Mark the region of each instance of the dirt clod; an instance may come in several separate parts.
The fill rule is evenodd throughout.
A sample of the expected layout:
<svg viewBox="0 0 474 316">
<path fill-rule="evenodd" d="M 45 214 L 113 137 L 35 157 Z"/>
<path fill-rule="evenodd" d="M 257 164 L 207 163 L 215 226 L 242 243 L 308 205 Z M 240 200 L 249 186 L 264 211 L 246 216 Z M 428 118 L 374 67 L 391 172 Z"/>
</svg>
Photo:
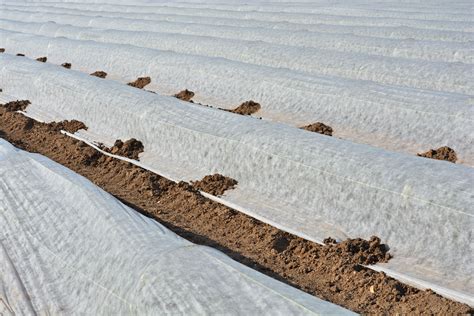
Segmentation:
<svg viewBox="0 0 474 316">
<path fill-rule="evenodd" d="M 220 174 L 215 174 L 213 175 L 209 175 L 205 176 L 202 180 L 196 181 L 191 182 L 194 188 L 208 193 L 217 196 L 223 195 L 226 190 L 232 189 L 236 186 L 238 182 L 231 178 L 224 176 Z"/>
<path fill-rule="evenodd" d="M 26 130 L 30 130 L 34 127 L 35 121 L 33 119 L 29 118 L 27 118 L 24 123 L 24 125 L 23 129 Z"/>
<path fill-rule="evenodd" d="M 367 265 L 382 262 L 386 262 L 392 257 L 388 252 L 388 248 L 385 244 L 381 244 L 380 238 L 373 236 L 368 241 L 361 238 L 352 239 L 348 239 L 340 243 L 335 242 L 335 240 L 331 238 L 327 238 L 323 241 L 329 249 L 329 253 L 334 253 L 345 254 L 350 257 L 353 263 Z"/>
<path fill-rule="evenodd" d="M 272 248 L 279 253 L 281 253 L 285 251 L 290 245 L 290 244 L 292 237 L 290 234 L 281 232 L 283 233 L 278 233 L 274 238 L 272 244 Z"/>
<path fill-rule="evenodd" d="M 149 77 L 140 77 L 135 80 L 135 81 L 127 83 L 127 85 L 137 88 L 142 89 L 146 86 L 151 83 L 151 78 Z"/>
<path fill-rule="evenodd" d="M 333 130 L 331 127 L 320 122 L 316 122 L 316 123 L 308 125 L 302 127 L 300 128 L 308 131 L 313 132 L 314 132 L 329 136 L 332 136 Z"/>
<path fill-rule="evenodd" d="M 59 131 L 63 130 L 68 132 L 72 134 L 82 129 L 87 131 L 87 126 L 82 122 L 75 120 L 67 120 L 59 122 L 54 122 L 50 123 L 50 128 L 51 126 L 52 130 Z"/>
<path fill-rule="evenodd" d="M 71 69 L 72 66 L 71 63 L 64 63 L 62 64 L 61 65 L 61 66 L 67 69 Z"/>
<path fill-rule="evenodd" d="M 47 61 L 47 57 L 40 57 L 36 59 L 37 61 L 45 63 Z"/>
<path fill-rule="evenodd" d="M 175 97 L 183 101 L 185 101 L 190 102 L 193 97 L 194 97 L 195 93 L 192 91 L 185 89 L 174 95 L 174 97 Z"/>
<path fill-rule="evenodd" d="M 326 238 L 323 241 L 324 244 L 326 245 L 337 244 L 337 243 L 336 239 L 334 239 L 330 237 Z"/>
<path fill-rule="evenodd" d="M 144 151 L 144 147 L 142 143 L 139 141 L 133 138 L 130 139 L 124 142 L 121 140 L 116 140 L 114 144 L 110 149 L 104 148 L 104 149 L 112 154 L 126 157 L 132 159 L 138 160 L 138 157 L 140 153 Z"/>
<path fill-rule="evenodd" d="M 257 111 L 261 109 L 261 105 L 258 103 L 251 100 L 243 103 L 239 106 L 236 108 L 232 110 L 225 110 L 236 114 L 245 115 L 250 115 L 257 112 Z"/>
<path fill-rule="evenodd" d="M 99 78 L 106 78 L 107 74 L 106 72 L 102 71 L 96 71 L 94 72 L 89 75 L 94 76 L 95 76 Z"/>
<path fill-rule="evenodd" d="M 456 162 L 457 158 L 456 152 L 451 148 L 446 146 L 444 146 L 437 149 L 432 149 L 424 153 L 421 153 L 417 154 L 417 156 L 434 159 L 448 161 L 454 163 Z"/>
<path fill-rule="evenodd" d="M 100 152 L 90 147 L 86 144 L 84 142 L 80 141 L 79 143 L 79 147 L 83 148 L 82 153 L 83 151 L 83 155 L 80 159 L 80 163 L 81 165 L 90 166 L 97 166 L 99 163 L 101 159 L 103 159 L 104 155 Z"/>
<path fill-rule="evenodd" d="M 16 111 L 24 111 L 29 104 L 31 104 L 32 103 L 28 100 L 15 100 L 17 101 L 12 101 L 5 104 L 3 104 L 3 106 L 6 110 L 7 111 L 11 112 Z"/>
</svg>

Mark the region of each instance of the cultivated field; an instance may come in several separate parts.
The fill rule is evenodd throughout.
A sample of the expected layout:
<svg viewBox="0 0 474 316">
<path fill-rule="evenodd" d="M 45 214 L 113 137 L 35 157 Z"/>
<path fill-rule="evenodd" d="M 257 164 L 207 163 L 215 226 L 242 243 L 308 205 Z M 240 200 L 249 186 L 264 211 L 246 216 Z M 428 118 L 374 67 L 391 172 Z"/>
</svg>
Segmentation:
<svg viewBox="0 0 474 316">
<path fill-rule="evenodd" d="M 81 2 L 2 2 L 0 9 L 0 139 L 0 195 L 0 263 L 1 313 L 100 314 L 226 314 L 397 313 L 468 313 L 474 305 L 474 168 L 474 28 L 473 5 L 468 1 L 373 2 L 364 0 L 292 2 L 181 2 L 104 0 Z"/>
</svg>

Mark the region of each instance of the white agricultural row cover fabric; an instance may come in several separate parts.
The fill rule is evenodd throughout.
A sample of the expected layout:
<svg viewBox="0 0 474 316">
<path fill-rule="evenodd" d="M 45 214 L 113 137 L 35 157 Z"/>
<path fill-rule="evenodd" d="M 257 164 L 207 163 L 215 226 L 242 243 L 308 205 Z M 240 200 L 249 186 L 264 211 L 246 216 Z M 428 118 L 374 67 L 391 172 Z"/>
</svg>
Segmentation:
<svg viewBox="0 0 474 316">
<path fill-rule="evenodd" d="M 169 0 L 81 0 L 60 0 L 55 2 L 58 4 L 81 4 L 88 3 L 103 4 L 126 5 L 147 5 L 152 6 L 158 4 L 172 5 L 178 3 L 187 3 L 192 4 L 201 3 L 205 3 L 213 7 L 220 4 L 225 4 L 244 5 L 255 4 L 268 6 L 269 5 L 279 4 L 291 7 L 302 5 L 311 5 L 311 6 L 340 4 L 346 7 L 350 4 L 360 7 L 366 7 L 371 9 L 383 7 L 383 8 L 404 11 L 410 8 L 429 11 L 434 10 L 438 12 L 444 8 L 448 12 L 456 13 L 463 12 L 471 8 L 471 4 L 470 0 L 466 0 L 462 1 L 458 0 L 447 3 L 445 0 L 407 0 L 403 1 L 391 0 L 385 0 L 374 3 L 373 1 L 367 0 L 342 1 L 334 2 L 326 0 L 255 0 L 251 1 L 245 0 L 214 0 L 210 1 L 196 0 L 177 1 Z M 21 2 L 30 4 L 35 3 L 51 3 L 51 0 L 18 0 L 17 2 Z M 1 0 L 9 3 L 14 0 Z"/>
<path fill-rule="evenodd" d="M 246 27 L 227 27 L 224 32 L 220 26 L 216 32 L 216 27 L 207 25 L 193 42 L 193 37 L 172 34 L 179 37 L 174 40 L 179 43 L 186 43 L 193 48 L 205 48 L 208 56 L 221 53 L 217 48 L 225 47 L 227 51 L 238 53 L 244 48 L 249 56 L 255 55 L 249 49 L 261 49 L 267 54 L 271 51 L 274 56 L 281 57 L 273 62 L 283 65 L 280 60 L 289 60 L 279 50 L 289 50 L 291 54 L 291 45 L 300 52 L 300 56 L 305 55 L 313 56 L 313 61 L 329 58 L 331 50 L 346 52 L 402 58 L 419 59 L 430 61 L 474 63 L 474 49 L 470 43 L 460 43 L 452 42 L 448 44 L 442 41 L 416 41 L 412 39 L 404 40 L 385 38 L 377 38 L 357 35 L 300 31 L 290 31 L 280 30 L 276 33 L 274 29 L 258 29 Z M 71 9 L 67 8 L 45 7 L 35 7 L 33 12 L 43 12 L 63 15 L 71 14 Z M 89 16 L 114 17 L 118 13 L 110 12 L 101 12 L 85 10 L 74 10 L 74 14 L 79 14 Z M 220 38 L 229 38 L 220 46 L 216 47 L 215 38 L 207 37 L 215 34 Z M 152 44 L 160 45 L 161 41 L 158 37 L 152 41 L 142 42 L 138 45 L 145 47 Z M 177 45 L 172 50 L 180 49 L 183 53 L 190 48 Z M 142 19 L 148 18 L 141 13 L 136 13 L 136 17 Z M 22 6 L 8 6 L 9 9 L 22 9 Z M 122 25 L 119 29 L 127 28 L 128 23 Z M 170 35 L 166 34 L 156 34 L 156 37 Z M 215 41 L 209 45 L 205 42 L 210 40 Z M 166 49 L 159 46 L 148 46 L 155 48 Z M 228 47 L 228 42 L 235 44 Z M 271 45 L 267 43 L 278 44 L 280 45 Z M 187 26 L 191 23 L 187 21 Z M 201 45 L 196 45 L 197 41 Z M 28 8 L 31 12 L 32 8 Z"/>
<path fill-rule="evenodd" d="M 80 176 L 42 156 L 21 151 L 0 138 L 0 244 L 0 315 L 132 315 L 262 315 L 351 314 L 346 310 L 290 287 L 235 262 L 213 249 L 195 245 L 177 236 L 158 223 L 137 213 Z"/>
<path fill-rule="evenodd" d="M 321 121 L 333 127 L 336 136 L 393 150 L 414 153 L 447 145 L 456 150 L 462 163 L 474 166 L 474 149 L 469 140 L 474 140 L 474 113 L 468 96 L 378 85 L 368 82 L 307 75 L 289 70 L 257 66 L 220 59 L 141 48 L 128 45 L 111 44 L 46 37 L 6 31 L 0 31 L 0 45 L 12 53 L 21 52 L 29 56 L 47 56 L 49 61 L 55 63 L 71 62 L 74 68 L 90 73 L 96 70 L 106 71 L 110 77 L 125 82 L 133 81 L 139 76 L 151 76 L 152 82 L 148 89 L 154 89 L 166 94 L 173 94 L 185 88 L 196 92 L 195 101 L 227 108 L 233 108 L 247 99 L 254 99 L 263 105 L 257 115 L 298 126 Z M 57 30 L 58 25 L 52 23 L 43 25 L 42 32 L 50 33 L 47 29 Z M 19 22 L 8 22 L 12 27 L 24 25 Z"/>
<path fill-rule="evenodd" d="M 192 8 L 165 6 L 141 6 L 134 3 L 131 5 L 92 3 L 78 3 L 58 4 L 70 8 L 115 12 L 130 12 L 145 13 L 152 12 L 193 16 L 202 16 L 211 19 L 215 17 L 220 18 L 240 18 L 244 24 L 246 20 L 251 20 L 299 23 L 311 24 L 324 23 L 339 25 L 362 25 L 375 27 L 382 26 L 405 26 L 419 28 L 438 30 L 444 30 L 463 31 L 470 32 L 474 31 L 474 25 L 471 20 L 464 21 L 432 20 L 405 18 L 376 17 L 370 16 L 344 16 L 332 14 L 328 15 L 308 12 L 301 13 L 248 11 L 228 10 L 205 8 L 201 9 L 197 8 Z M 444 4 L 444 7 L 449 7 L 454 1 Z"/>
<path fill-rule="evenodd" d="M 278 31 L 253 28 L 240 28 L 234 27 L 165 22 L 156 22 L 152 21 L 153 27 L 152 31 L 210 36 L 213 54 L 224 57 L 228 54 L 238 60 L 258 64 L 288 68 L 313 74 L 335 76 L 352 79 L 367 80 L 385 84 L 391 84 L 400 86 L 441 91 L 472 94 L 474 90 L 474 66 L 470 64 L 456 63 L 436 62 L 334 51 L 321 49 L 271 45 L 258 42 L 274 37 L 281 38 Z M 124 25 L 132 25 L 135 30 L 141 23 L 132 23 L 121 18 L 98 18 L 83 16 L 60 14 L 20 12 L 2 10 L 0 16 L 7 19 L 41 22 L 53 21 L 59 23 L 71 24 L 83 27 L 77 29 L 71 27 L 63 32 L 57 31 L 56 36 L 64 36 L 68 38 L 77 38 L 126 44 L 132 44 L 137 41 L 144 45 L 149 46 L 159 39 L 160 35 L 153 32 L 139 33 L 128 31 L 118 32 L 115 28 L 124 28 Z M 230 44 L 233 49 L 226 49 L 227 43 L 221 43 L 221 38 L 239 39 Z M 107 32 L 102 30 L 90 33 L 84 28 L 89 26 L 100 27 L 108 30 Z M 257 41 L 243 44 L 242 40 L 248 40 Z M 248 53 L 242 54 L 243 45 Z M 7 28 L 9 24 L 4 24 L 3 28 Z M 197 47 L 204 46 L 199 42 Z M 291 37 L 291 31 L 287 35 Z"/>
<path fill-rule="evenodd" d="M 415 283 L 426 282 L 433 289 L 473 304 L 474 283 L 473 246 L 472 242 L 474 169 L 446 162 L 387 152 L 383 150 L 305 131 L 286 126 L 179 101 L 171 97 L 165 97 L 63 68 L 4 54 L 0 58 L 0 84 L 6 93 L 34 102 L 27 110 L 30 115 L 44 119 L 77 119 L 84 122 L 90 129 L 81 135 L 97 141 L 136 138 L 142 141 L 145 147 L 142 163 L 176 179 L 191 180 L 216 172 L 232 177 L 239 182 L 237 189 L 230 191 L 225 199 L 245 209 L 248 214 L 309 239 L 319 241 L 328 236 L 345 237 L 378 235 L 391 246 L 395 258 L 386 266 L 405 277 L 416 278 Z"/>
<path fill-rule="evenodd" d="M 304 31 L 327 33 L 350 34 L 362 36 L 399 39 L 406 40 L 438 41 L 457 42 L 468 42 L 474 40 L 474 34 L 470 32 L 419 29 L 411 27 L 401 26 L 380 26 L 376 27 L 366 26 L 353 26 L 324 24 L 320 23 L 316 24 L 304 24 L 284 22 L 245 20 L 245 27 L 256 28 L 263 28 L 277 30 Z M 100 16 L 108 15 L 110 17 L 123 17 L 122 21 L 127 23 L 123 23 L 113 27 L 114 29 L 133 30 L 140 30 L 147 31 L 154 30 L 154 26 L 157 21 L 164 22 L 175 22 L 199 24 L 203 25 L 243 27 L 241 19 L 229 18 L 218 18 L 214 17 L 210 19 L 206 17 L 194 16 L 184 16 L 175 14 L 149 13 L 115 12 L 108 12 L 102 11 Z M 33 13 L 37 12 L 30 2 L 27 6 L 18 6 L 19 3 L 15 3 L 4 7 L 5 12 L 23 12 L 27 11 Z M 98 15 L 96 11 L 90 13 L 86 10 L 82 10 L 76 9 L 75 15 L 79 14 L 93 17 Z M 14 4 L 17 9 L 12 10 Z M 184 29 L 185 33 L 191 31 Z M 61 8 L 56 5 L 54 8 Z"/>
<path fill-rule="evenodd" d="M 279 4 L 275 3 L 266 3 L 265 5 L 252 3 L 239 4 L 225 3 L 213 3 L 171 2 L 157 3 L 151 8 L 155 11 L 158 11 L 160 6 L 169 6 L 177 8 L 215 9 L 218 10 L 229 10 L 243 12 L 255 11 L 264 12 L 272 12 L 276 14 L 292 13 L 317 14 L 321 14 L 333 16 L 337 15 L 342 16 L 393 18 L 425 20 L 458 21 L 472 21 L 472 16 L 465 11 L 470 7 L 466 6 L 461 10 L 449 11 L 447 12 L 439 8 L 423 9 L 418 9 L 410 7 L 408 12 L 405 3 L 402 11 L 394 10 L 387 10 L 387 3 L 373 3 L 367 8 L 360 4 L 356 4 L 352 1 L 331 2 L 327 1 L 321 1 L 315 5 L 316 1 L 312 1 L 315 3 L 293 3 L 289 6 L 288 3 Z M 67 3 L 56 2 L 50 5 L 67 7 Z M 134 8 L 129 8 L 129 11 L 136 11 L 135 8 L 142 5 L 136 4 Z M 445 8 L 454 9 L 451 3 Z M 118 10 L 116 5 L 113 10 Z"/>
</svg>

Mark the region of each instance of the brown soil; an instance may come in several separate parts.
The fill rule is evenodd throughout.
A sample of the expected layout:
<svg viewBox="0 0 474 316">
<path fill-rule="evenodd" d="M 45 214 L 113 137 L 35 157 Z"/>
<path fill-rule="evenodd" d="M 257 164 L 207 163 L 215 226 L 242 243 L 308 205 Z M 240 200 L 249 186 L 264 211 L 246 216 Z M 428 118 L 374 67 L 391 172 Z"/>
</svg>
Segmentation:
<svg viewBox="0 0 474 316">
<path fill-rule="evenodd" d="M 24 58 L 25 55 L 21 53 L 17 53 L 19 54 L 16 54 L 16 56 L 23 56 Z"/>
<path fill-rule="evenodd" d="M 186 89 L 186 90 L 181 91 L 177 94 L 176 94 L 173 96 L 181 100 L 191 102 L 191 99 L 194 97 L 195 93 L 191 91 Z"/>
<path fill-rule="evenodd" d="M 231 178 L 218 174 L 210 175 L 205 176 L 202 180 L 196 181 L 192 181 L 191 183 L 195 189 L 206 192 L 213 195 L 218 196 L 223 195 L 226 190 L 232 189 L 236 186 L 238 182 Z"/>
<path fill-rule="evenodd" d="M 380 262 L 387 262 L 392 257 L 388 252 L 388 246 L 381 244 L 381 239 L 373 235 L 368 241 L 360 238 L 352 239 L 337 243 L 335 239 L 331 238 L 327 238 L 323 241 L 325 245 L 329 246 L 329 252 L 336 254 L 343 254 L 351 257 L 357 263 L 366 265 L 373 264 Z"/>
<path fill-rule="evenodd" d="M 81 142 L 60 133 L 50 124 L 36 122 L 29 128 L 25 128 L 31 120 L 16 112 L 8 112 L 0 106 L 0 136 L 22 149 L 42 154 L 84 176 L 138 211 L 157 220 L 181 236 L 195 243 L 213 247 L 222 251 L 234 259 L 255 269 L 307 292 L 360 313 L 371 314 L 424 314 L 457 315 L 472 312 L 469 306 L 446 299 L 430 291 L 422 291 L 401 283 L 381 273 L 365 268 L 361 264 L 388 260 L 387 247 L 380 244 L 380 240 L 374 237 L 367 241 L 361 239 L 349 240 L 336 244 L 330 239 L 326 240 L 327 245 L 320 245 L 284 232 L 241 213 L 205 198 L 192 186 L 184 182 L 176 183 L 126 162 L 108 157 Z"/>
<path fill-rule="evenodd" d="M 106 72 L 102 71 L 98 71 L 94 72 L 89 75 L 94 76 L 95 76 L 99 78 L 106 78 L 107 74 Z"/>
<path fill-rule="evenodd" d="M 441 160 L 449 161 L 450 162 L 455 163 L 457 159 L 457 156 L 455 151 L 449 147 L 445 146 L 444 146 L 437 149 L 432 149 L 424 153 L 421 153 L 417 154 L 417 156 L 434 159 Z"/>
<path fill-rule="evenodd" d="M 116 140 L 113 146 L 109 148 L 102 146 L 101 145 L 102 149 L 112 154 L 121 156 L 136 160 L 138 160 L 139 154 L 144 151 L 144 147 L 142 143 L 136 139 L 132 138 L 124 142 L 121 140 Z"/>
<path fill-rule="evenodd" d="M 332 136 L 333 130 L 331 127 L 320 122 L 316 122 L 316 123 L 301 127 L 301 129 L 308 130 L 306 131 L 314 132 L 329 136 Z"/>
<path fill-rule="evenodd" d="M 36 59 L 37 61 L 42 62 L 46 62 L 47 61 L 47 57 L 40 57 Z"/>
<path fill-rule="evenodd" d="M 49 123 L 50 128 L 55 131 L 59 131 L 63 130 L 73 134 L 82 129 L 86 130 L 88 129 L 86 125 L 80 121 L 74 120 L 68 121 L 70 120 L 65 120 L 65 121 Z"/>
<path fill-rule="evenodd" d="M 133 82 L 128 83 L 127 85 L 137 88 L 142 89 L 146 86 L 151 83 L 151 78 L 149 77 L 140 77 Z"/>
<path fill-rule="evenodd" d="M 4 53 L 5 52 L 5 48 L 0 48 L 0 53 Z"/>
<path fill-rule="evenodd" d="M 61 66 L 67 69 L 71 69 L 72 66 L 71 63 L 63 63 Z"/>
<path fill-rule="evenodd" d="M 232 110 L 225 110 L 227 111 L 238 114 L 243 115 L 250 115 L 257 112 L 259 109 L 260 111 L 261 106 L 260 104 L 251 100 L 243 103 L 239 106 L 236 108 Z"/>
<path fill-rule="evenodd" d="M 31 104 L 32 103 L 28 100 L 18 100 L 16 101 L 12 101 L 2 105 L 7 111 L 24 111 L 29 104 Z"/>
</svg>

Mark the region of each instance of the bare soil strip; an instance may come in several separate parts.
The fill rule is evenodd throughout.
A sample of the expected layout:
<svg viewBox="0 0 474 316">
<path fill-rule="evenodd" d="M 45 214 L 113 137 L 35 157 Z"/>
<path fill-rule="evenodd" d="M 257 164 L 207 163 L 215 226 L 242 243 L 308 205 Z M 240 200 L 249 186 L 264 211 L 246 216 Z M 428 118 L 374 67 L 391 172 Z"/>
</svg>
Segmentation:
<svg viewBox="0 0 474 316">
<path fill-rule="evenodd" d="M 320 245 L 284 232 L 241 213 L 205 198 L 192 186 L 184 182 L 176 183 L 129 163 L 104 155 L 82 142 L 61 134 L 59 129 L 65 127 L 71 132 L 84 125 L 77 121 L 46 124 L 34 121 L 21 114 L 0 106 L 0 136 L 22 149 L 44 155 L 80 174 L 143 214 L 155 219 L 183 237 L 195 243 L 216 248 L 238 261 L 259 271 L 307 292 L 360 313 L 377 314 L 463 314 L 474 312 L 469 306 L 446 299 L 429 290 L 423 291 L 403 284 L 379 272 L 364 267 L 361 265 L 387 261 L 390 257 L 385 247 L 376 236 L 369 240 L 353 239 L 337 243 L 328 237 L 325 245 Z"/>
</svg>

